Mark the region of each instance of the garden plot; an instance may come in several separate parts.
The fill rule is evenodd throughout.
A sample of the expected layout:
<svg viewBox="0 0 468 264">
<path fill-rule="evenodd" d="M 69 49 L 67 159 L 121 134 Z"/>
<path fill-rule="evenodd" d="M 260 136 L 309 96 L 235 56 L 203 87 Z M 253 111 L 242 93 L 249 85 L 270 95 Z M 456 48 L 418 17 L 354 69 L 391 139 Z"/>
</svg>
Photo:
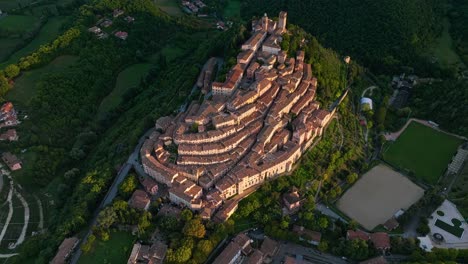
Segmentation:
<svg viewBox="0 0 468 264">
<path fill-rule="evenodd" d="M 341 197 L 337 205 L 339 209 L 362 225 L 366 229 L 371 230 L 380 224 L 384 223 L 393 216 L 401 209 L 405 210 L 420 199 L 424 195 L 424 190 L 399 173 L 384 165 L 378 165 L 362 176 L 362 178 Z"/>
</svg>

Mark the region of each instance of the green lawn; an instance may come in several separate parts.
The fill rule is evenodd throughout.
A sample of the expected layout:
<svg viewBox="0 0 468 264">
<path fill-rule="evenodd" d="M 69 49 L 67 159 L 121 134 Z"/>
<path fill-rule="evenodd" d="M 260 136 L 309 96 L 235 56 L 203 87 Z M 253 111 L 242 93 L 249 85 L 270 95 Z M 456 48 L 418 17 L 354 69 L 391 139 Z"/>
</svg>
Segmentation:
<svg viewBox="0 0 468 264">
<path fill-rule="evenodd" d="M 13 51 L 17 45 L 21 44 L 22 40 L 19 38 L 3 38 L 1 39 L 0 40 L 0 61 L 2 61 L 8 58 L 8 57 Z"/>
<path fill-rule="evenodd" d="M 441 65 L 445 67 L 455 65 L 463 65 L 463 63 L 458 55 L 455 51 L 455 49 L 452 38 L 449 32 L 450 28 L 450 23 L 447 17 L 443 21 L 444 28 L 441 35 L 435 42 L 431 50 L 433 54 L 438 60 Z"/>
<path fill-rule="evenodd" d="M 3 30 L 7 30 L 17 32 L 19 33 L 26 32 L 30 31 L 39 20 L 39 18 L 34 16 L 14 15 L 8 15 L 8 16 L 0 18 L 0 29 Z"/>
<path fill-rule="evenodd" d="M 46 44 L 52 41 L 59 35 L 61 27 L 63 23 L 66 19 L 66 17 L 54 17 L 49 19 L 45 25 L 43 25 L 36 37 L 27 45 L 10 56 L 8 60 L 0 64 L 0 68 L 19 61 L 20 58 L 26 56 L 39 48 L 39 46 Z"/>
<path fill-rule="evenodd" d="M 401 169 L 410 171 L 416 178 L 421 179 L 431 184 L 435 184 L 446 169 L 453 155 L 455 154 L 458 147 L 463 141 L 459 139 L 418 123 L 412 122 L 396 141 L 390 145 L 383 155 L 385 161 Z"/>
<path fill-rule="evenodd" d="M 163 11 L 170 15 L 175 16 L 179 16 L 183 15 L 181 8 L 179 6 L 179 1 L 175 0 L 154 0 L 155 5 Z"/>
<path fill-rule="evenodd" d="M 228 2 L 224 10 L 224 11 L 223 15 L 227 18 L 238 17 L 240 17 L 240 0 L 228 0 Z"/>
<path fill-rule="evenodd" d="M 464 231 L 464 229 L 460 227 L 461 225 L 460 220 L 454 219 L 452 219 L 452 223 L 447 223 L 438 219 L 437 219 L 434 225 L 450 233 L 459 238 L 461 238 L 462 235 Z"/>
<path fill-rule="evenodd" d="M 116 108 L 122 101 L 122 97 L 128 89 L 138 86 L 142 77 L 146 76 L 146 75 L 151 67 L 151 64 L 145 63 L 135 64 L 127 68 L 120 72 L 117 78 L 115 87 L 110 94 L 105 97 L 101 103 L 98 110 L 98 114 L 101 115 Z"/>
<path fill-rule="evenodd" d="M 24 72 L 15 80 L 14 86 L 7 94 L 5 98 L 14 102 L 19 102 L 25 105 L 29 103 L 29 101 L 34 95 L 36 86 L 35 86 L 40 79 L 42 75 L 48 73 L 57 71 L 65 68 L 73 64 L 77 60 L 77 56 L 59 56 L 49 64 L 40 68 Z"/>
<path fill-rule="evenodd" d="M 127 263 L 128 258 L 131 252 L 135 239 L 129 232 L 123 232 L 112 232 L 111 237 L 109 241 L 103 242 L 99 240 L 96 240 L 94 247 L 92 251 L 86 254 L 82 254 L 78 262 L 80 264 L 103 264 L 107 263 L 111 264 Z"/>
</svg>

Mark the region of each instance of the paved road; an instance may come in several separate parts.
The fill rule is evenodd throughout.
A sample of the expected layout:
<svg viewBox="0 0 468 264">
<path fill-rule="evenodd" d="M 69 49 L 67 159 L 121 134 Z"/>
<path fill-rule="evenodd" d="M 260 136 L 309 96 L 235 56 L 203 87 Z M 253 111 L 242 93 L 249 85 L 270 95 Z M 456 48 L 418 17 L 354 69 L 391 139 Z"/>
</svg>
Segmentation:
<svg viewBox="0 0 468 264">
<path fill-rule="evenodd" d="M 3 186 L 3 174 L 0 173 L 0 193 L 1 193 Z"/>
<path fill-rule="evenodd" d="M 287 242 L 283 242 L 280 246 L 278 253 L 273 258 L 273 264 L 279 264 L 283 262 L 285 256 L 295 257 L 298 256 L 302 257 L 305 260 L 311 263 L 318 264 L 345 264 L 349 263 L 349 262 L 338 257 L 321 252 L 315 249 Z"/>
<path fill-rule="evenodd" d="M 348 221 L 337 214 L 332 210 L 330 209 L 325 205 L 321 203 L 317 203 L 315 208 L 323 214 L 328 216 L 336 220 L 336 219 L 340 219 L 342 222 L 347 223 Z"/>
<path fill-rule="evenodd" d="M 82 240 L 77 250 L 73 256 L 70 262 L 72 264 L 76 264 L 78 261 L 82 253 L 80 246 L 82 243 L 86 242 L 87 239 L 92 232 L 92 227 L 97 224 L 97 217 L 100 211 L 106 206 L 111 203 L 116 196 L 118 192 L 118 187 L 125 178 L 131 169 L 133 164 L 137 164 L 138 157 L 140 149 L 145 140 L 154 130 L 154 128 L 151 128 L 141 137 L 133 152 L 129 156 L 128 160 L 120 170 L 118 174 L 115 178 L 113 182 L 106 195 L 102 201 L 99 207 L 95 210 L 93 218 L 89 226 L 88 231 L 84 238 Z"/>
</svg>

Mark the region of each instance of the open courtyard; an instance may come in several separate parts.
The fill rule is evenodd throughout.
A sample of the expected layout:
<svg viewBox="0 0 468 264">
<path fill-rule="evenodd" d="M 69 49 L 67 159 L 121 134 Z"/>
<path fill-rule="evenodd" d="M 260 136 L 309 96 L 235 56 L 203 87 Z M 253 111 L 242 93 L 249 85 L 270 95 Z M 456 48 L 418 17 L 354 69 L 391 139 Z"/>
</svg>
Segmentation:
<svg viewBox="0 0 468 264">
<path fill-rule="evenodd" d="M 463 140 L 454 136 L 450 135 L 427 126 L 413 121 L 408 126 L 397 139 L 397 140 L 384 149 L 383 156 L 386 161 L 395 167 L 405 171 L 419 179 L 431 184 L 435 184 L 445 171 L 453 156 L 456 152 L 458 147 L 462 144 Z"/>
<path fill-rule="evenodd" d="M 385 222 L 401 209 L 407 209 L 424 195 L 424 190 L 399 173 L 384 165 L 378 165 L 362 176 L 360 180 L 342 196 L 337 205 L 339 209 L 351 218 L 355 220 L 365 228 L 371 230 L 380 224 Z"/>
<path fill-rule="evenodd" d="M 467 224 L 463 217 L 457 209 L 456 205 L 446 199 L 438 209 L 433 213 L 429 219 L 429 225 L 431 232 L 431 237 L 435 234 L 439 234 L 443 237 L 443 241 L 438 241 L 433 239 L 433 243 L 435 247 L 454 248 L 461 248 L 465 249 L 468 248 L 468 234 L 466 231 L 468 228 Z"/>
</svg>

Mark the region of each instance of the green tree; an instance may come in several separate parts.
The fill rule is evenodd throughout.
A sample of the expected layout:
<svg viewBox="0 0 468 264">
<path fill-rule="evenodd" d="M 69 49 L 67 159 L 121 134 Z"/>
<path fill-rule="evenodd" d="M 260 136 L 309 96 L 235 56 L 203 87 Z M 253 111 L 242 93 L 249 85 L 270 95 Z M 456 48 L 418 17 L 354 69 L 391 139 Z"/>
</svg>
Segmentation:
<svg viewBox="0 0 468 264">
<path fill-rule="evenodd" d="M 16 65 L 14 64 L 10 64 L 12 65 L 8 65 L 4 70 L 5 76 L 8 78 L 12 79 L 17 76 L 18 76 L 20 72 L 20 68 Z"/>
<path fill-rule="evenodd" d="M 86 242 L 82 244 L 81 248 L 82 250 L 85 254 L 89 252 L 90 252 L 96 239 L 95 235 L 91 234 L 92 235 L 89 235 L 87 240 Z"/>
<path fill-rule="evenodd" d="M 114 209 L 114 208 L 109 206 L 109 207 L 104 208 L 99 214 L 97 219 L 98 225 L 101 229 L 107 229 L 116 221 L 117 217 L 117 215 Z"/>
<path fill-rule="evenodd" d="M 205 227 L 199 218 L 195 218 L 186 222 L 186 223 L 183 229 L 183 234 L 187 236 L 198 238 L 202 238 L 204 237 L 206 232 Z"/>
<path fill-rule="evenodd" d="M 129 174 L 125 180 L 122 183 L 119 188 L 119 194 L 123 196 L 124 198 L 128 198 L 138 186 L 138 181 L 135 174 Z"/>
<path fill-rule="evenodd" d="M 319 251 L 324 252 L 328 250 L 328 243 L 326 241 L 322 240 L 319 244 L 317 248 L 318 248 Z"/>
<path fill-rule="evenodd" d="M 192 219 L 193 218 L 193 214 L 192 211 L 186 208 L 187 209 L 184 209 L 181 213 L 181 217 L 184 222 L 186 222 Z"/>
<path fill-rule="evenodd" d="M 352 173 L 348 175 L 346 179 L 347 183 L 350 184 L 354 183 L 358 178 L 358 177 L 357 173 Z"/>
</svg>

